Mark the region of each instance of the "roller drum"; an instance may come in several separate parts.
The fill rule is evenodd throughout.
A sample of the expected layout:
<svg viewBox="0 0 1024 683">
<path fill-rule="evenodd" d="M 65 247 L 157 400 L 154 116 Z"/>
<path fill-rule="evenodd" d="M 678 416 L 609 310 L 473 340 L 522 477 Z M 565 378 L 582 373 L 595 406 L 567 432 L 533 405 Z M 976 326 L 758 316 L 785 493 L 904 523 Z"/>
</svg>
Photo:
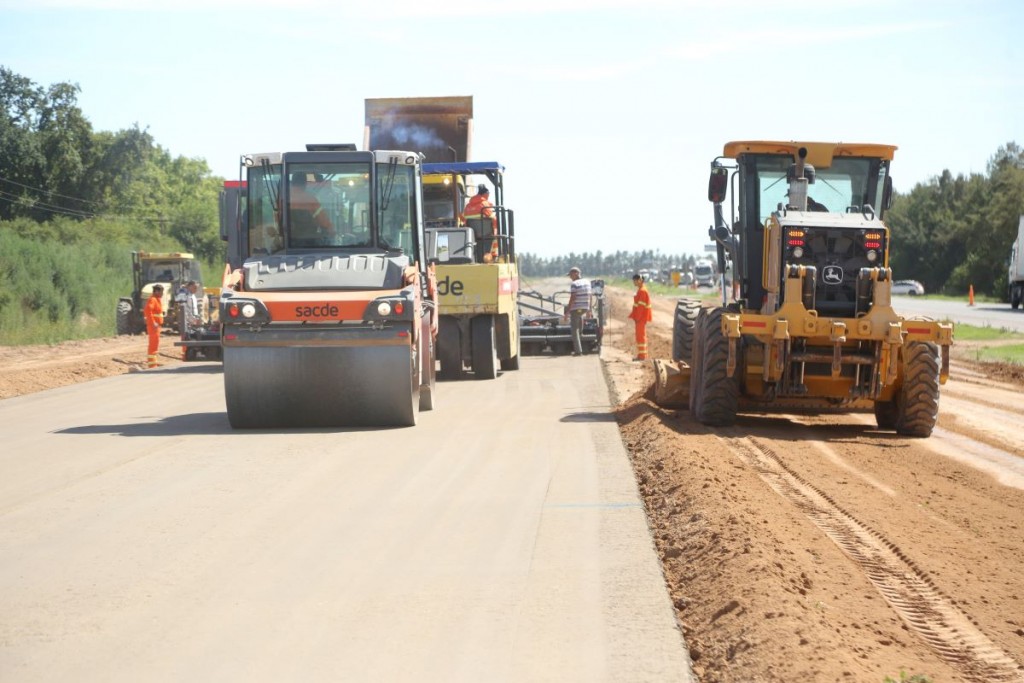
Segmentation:
<svg viewBox="0 0 1024 683">
<path fill-rule="evenodd" d="M 229 423 L 235 428 L 385 426 L 407 426 L 415 424 L 419 384 L 408 345 L 368 346 L 328 346 L 226 347 L 223 354 L 225 393 Z"/>
</svg>

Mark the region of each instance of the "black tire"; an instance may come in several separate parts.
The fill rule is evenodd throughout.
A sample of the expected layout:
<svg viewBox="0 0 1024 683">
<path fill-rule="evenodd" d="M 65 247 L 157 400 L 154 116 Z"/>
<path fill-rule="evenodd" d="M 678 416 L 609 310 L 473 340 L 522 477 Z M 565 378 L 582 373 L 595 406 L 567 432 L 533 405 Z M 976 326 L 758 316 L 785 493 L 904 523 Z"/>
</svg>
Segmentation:
<svg viewBox="0 0 1024 683">
<path fill-rule="evenodd" d="M 520 368 L 520 357 L 522 353 L 521 341 L 517 333 L 515 354 L 511 358 L 505 359 L 501 359 L 500 364 L 501 371 L 518 371 Z"/>
<path fill-rule="evenodd" d="M 419 411 L 430 411 L 434 409 L 435 405 L 436 373 L 436 362 L 435 358 L 436 342 L 433 338 L 429 318 L 425 316 L 421 330 L 423 351 L 420 363 L 421 381 L 420 385 L 419 406 Z"/>
<path fill-rule="evenodd" d="M 472 369 L 477 380 L 493 379 L 497 378 L 498 366 L 497 353 L 495 341 L 495 328 L 493 316 L 487 315 L 475 316 L 471 321 L 471 338 L 472 346 L 471 357 Z"/>
<path fill-rule="evenodd" d="M 513 315 L 508 321 L 507 333 L 510 334 L 514 332 L 516 339 L 512 357 L 500 360 L 500 367 L 502 371 L 517 371 L 520 367 L 519 359 L 522 354 L 522 350 L 521 337 L 519 327 L 519 319 L 518 315 Z"/>
<path fill-rule="evenodd" d="M 1016 285 L 1012 287 L 1011 300 L 1011 308 L 1016 311 L 1024 300 L 1024 285 Z"/>
<path fill-rule="evenodd" d="M 694 354 L 695 366 L 699 366 L 699 372 L 690 376 L 697 376 L 696 392 L 691 382 L 691 396 L 696 395 L 691 404 L 691 410 L 695 418 L 703 424 L 711 426 L 730 426 L 735 424 L 738 409 L 739 387 L 736 377 L 727 377 L 728 347 L 728 340 L 722 330 L 721 324 L 723 309 L 713 308 L 703 312 L 695 329 L 695 335 L 698 340 L 699 351 Z"/>
<path fill-rule="evenodd" d="M 692 416 L 695 415 L 700 399 L 700 390 L 702 382 L 703 354 L 703 349 L 702 336 L 699 334 L 695 334 L 692 341 L 692 346 L 690 364 L 690 382 L 688 402 L 688 408 Z M 694 331 L 699 330 L 703 324 L 703 318 L 702 311 L 699 310 L 697 319 L 695 322 Z"/>
<path fill-rule="evenodd" d="M 441 316 L 439 322 L 439 331 L 436 348 L 437 357 L 440 363 L 439 377 L 444 380 L 456 380 L 460 378 L 462 373 L 461 342 L 458 321 L 450 316 Z"/>
<path fill-rule="evenodd" d="M 936 344 L 929 342 L 908 342 L 902 346 L 903 366 L 903 381 L 896 400 L 895 429 L 900 435 L 922 438 L 930 436 L 937 421 L 939 398 L 939 369 L 938 348 Z"/>
<path fill-rule="evenodd" d="M 889 430 L 895 429 L 898 417 L 896 401 L 876 401 L 874 405 L 874 410 L 877 426 L 881 429 Z"/>
<path fill-rule="evenodd" d="M 116 331 L 118 335 L 128 335 L 137 334 L 133 330 L 132 320 L 133 314 L 133 306 L 131 302 L 127 300 L 120 300 L 117 305 L 116 314 Z"/>
<path fill-rule="evenodd" d="M 701 301 L 694 299 L 683 298 L 678 301 L 675 311 L 673 326 L 672 349 L 672 359 L 689 363 L 693 353 L 694 328 L 701 308 Z"/>
</svg>

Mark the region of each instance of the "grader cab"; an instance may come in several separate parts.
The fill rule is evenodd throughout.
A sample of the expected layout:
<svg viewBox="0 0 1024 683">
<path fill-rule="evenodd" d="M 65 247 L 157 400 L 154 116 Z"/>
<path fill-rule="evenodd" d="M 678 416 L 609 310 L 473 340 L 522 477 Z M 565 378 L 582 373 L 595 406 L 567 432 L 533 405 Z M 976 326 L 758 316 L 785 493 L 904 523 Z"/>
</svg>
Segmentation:
<svg viewBox="0 0 1024 683">
<path fill-rule="evenodd" d="M 717 244 L 720 273 L 730 261 L 734 272 L 732 293 L 724 291 L 722 305 L 706 306 L 688 298 L 678 302 L 673 327 L 673 360 L 656 362 L 655 399 L 664 406 L 686 404 L 699 422 L 720 427 L 733 424 L 739 411 L 848 412 L 873 411 L 879 427 L 912 436 L 930 436 L 938 416 L 939 387 L 948 377 L 952 324 L 923 319 L 904 319 L 891 306 L 890 232 L 882 218 L 891 201 L 892 183 L 888 170 L 896 148 L 889 145 L 753 141 L 728 143 L 711 165 L 708 196 L 714 207 L 715 222 L 709 233 Z"/>
</svg>

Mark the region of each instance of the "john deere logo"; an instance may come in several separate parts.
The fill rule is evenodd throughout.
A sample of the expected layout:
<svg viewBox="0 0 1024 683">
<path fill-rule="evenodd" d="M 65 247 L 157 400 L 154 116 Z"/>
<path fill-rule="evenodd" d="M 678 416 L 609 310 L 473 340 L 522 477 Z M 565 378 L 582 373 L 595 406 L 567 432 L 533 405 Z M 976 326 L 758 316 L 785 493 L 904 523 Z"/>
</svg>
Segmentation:
<svg viewBox="0 0 1024 683">
<path fill-rule="evenodd" d="M 834 265 L 830 265 L 823 268 L 822 279 L 825 284 L 841 284 L 843 281 L 843 270 L 840 266 Z"/>
</svg>

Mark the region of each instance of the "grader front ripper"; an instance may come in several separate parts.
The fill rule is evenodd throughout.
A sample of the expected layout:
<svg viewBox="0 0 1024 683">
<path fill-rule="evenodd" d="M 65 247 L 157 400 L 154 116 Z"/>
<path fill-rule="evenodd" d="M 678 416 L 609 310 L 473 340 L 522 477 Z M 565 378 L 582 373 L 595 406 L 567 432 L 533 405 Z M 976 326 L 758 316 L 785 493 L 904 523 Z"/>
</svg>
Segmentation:
<svg viewBox="0 0 1024 683">
<path fill-rule="evenodd" d="M 673 322 L 672 360 L 655 360 L 655 401 L 666 407 L 688 406 L 695 418 L 706 425 L 723 426 L 734 424 L 738 411 L 847 412 L 874 411 L 878 427 L 914 437 L 929 437 L 938 417 L 939 387 L 948 377 L 953 325 L 926 319 L 904 319 L 891 306 L 890 231 L 881 219 L 891 200 L 892 184 L 888 169 L 896 148 L 890 145 L 751 141 L 729 143 L 711 165 L 709 199 L 714 205 L 715 223 L 710 232 L 717 245 L 720 273 L 731 259 L 734 272 L 733 301 L 723 292 L 723 305 L 705 306 L 693 298 L 678 301 Z M 732 221 L 726 224 L 723 203 L 729 195 Z"/>
</svg>

